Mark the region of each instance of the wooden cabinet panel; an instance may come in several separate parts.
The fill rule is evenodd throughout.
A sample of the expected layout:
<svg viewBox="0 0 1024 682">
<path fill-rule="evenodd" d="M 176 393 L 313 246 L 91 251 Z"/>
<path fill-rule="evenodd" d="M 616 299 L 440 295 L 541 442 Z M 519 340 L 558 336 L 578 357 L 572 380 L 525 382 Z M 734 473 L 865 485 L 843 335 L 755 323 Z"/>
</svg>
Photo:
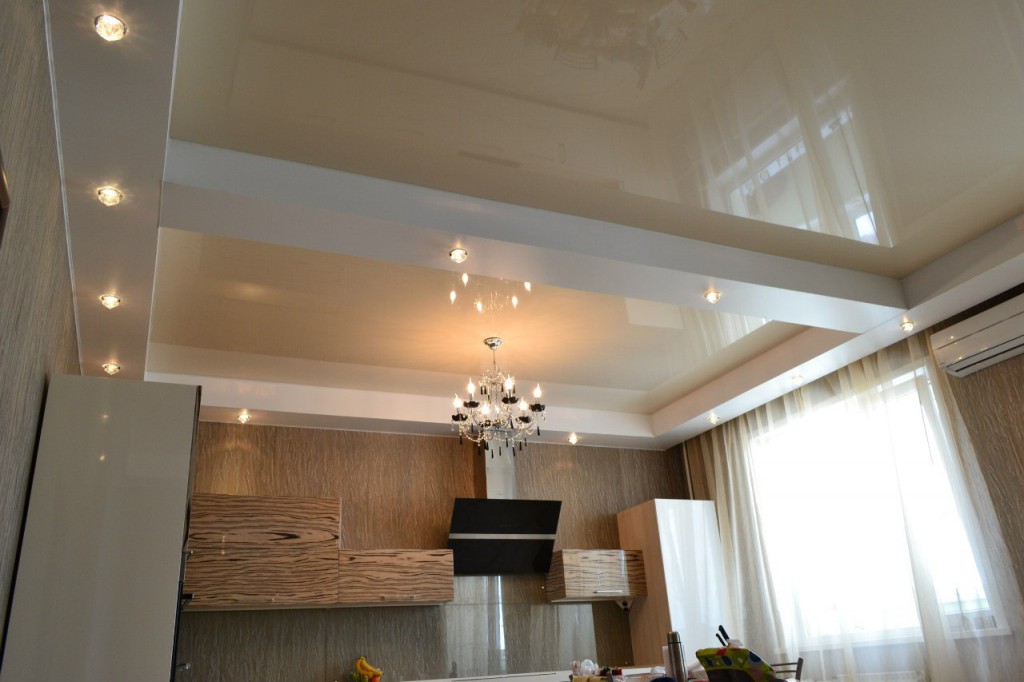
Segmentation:
<svg viewBox="0 0 1024 682">
<path fill-rule="evenodd" d="M 194 550 L 187 563 L 184 591 L 194 595 L 188 608 L 197 610 L 207 608 L 221 610 L 233 609 L 278 608 L 334 605 L 337 599 L 338 549 L 312 548 L 209 549 L 199 548 Z"/>
<path fill-rule="evenodd" d="M 646 584 L 642 552 L 633 550 L 578 550 L 566 549 L 557 551 L 553 554 L 551 567 L 546 578 L 545 588 L 548 601 L 552 602 L 613 600 L 646 595 Z"/>
<path fill-rule="evenodd" d="M 451 550 L 369 550 L 365 551 L 340 551 L 338 586 L 338 603 L 344 605 L 393 605 L 415 603 L 439 603 L 452 601 L 454 597 L 453 555 Z"/>
<path fill-rule="evenodd" d="M 340 504 L 338 499 L 288 497 L 262 497 L 197 494 L 193 496 L 190 513 L 189 546 L 191 554 L 186 563 L 184 591 L 193 594 L 189 609 L 291 608 L 334 605 L 337 595 L 337 567 L 339 546 Z"/>
<path fill-rule="evenodd" d="M 192 549 L 209 548 L 293 548 L 314 547 L 335 548 L 339 547 L 340 521 L 340 503 L 338 499 L 288 497 L 261 497 L 205 494 L 195 494 L 192 499 L 189 532 L 189 545 Z"/>
</svg>

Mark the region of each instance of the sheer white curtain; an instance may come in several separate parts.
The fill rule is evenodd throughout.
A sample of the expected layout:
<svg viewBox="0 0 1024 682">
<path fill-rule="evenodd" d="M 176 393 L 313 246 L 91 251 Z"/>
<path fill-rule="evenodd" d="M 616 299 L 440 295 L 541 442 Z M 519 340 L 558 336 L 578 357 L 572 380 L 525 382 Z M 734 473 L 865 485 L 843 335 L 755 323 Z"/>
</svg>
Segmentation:
<svg viewBox="0 0 1024 682">
<path fill-rule="evenodd" d="M 730 629 L 771 661 L 801 655 L 807 660 L 804 679 L 953 681 L 1019 679 L 1014 653 L 1022 646 L 1020 599 L 981 476 L 954 407 L 943 399 L 942 378 L 934 371 L 922 342 L 914 338 L 856 363 L 705 434 L 689 457 L 702 457 L 718 512 L 736 622 Z"/>
</svg>

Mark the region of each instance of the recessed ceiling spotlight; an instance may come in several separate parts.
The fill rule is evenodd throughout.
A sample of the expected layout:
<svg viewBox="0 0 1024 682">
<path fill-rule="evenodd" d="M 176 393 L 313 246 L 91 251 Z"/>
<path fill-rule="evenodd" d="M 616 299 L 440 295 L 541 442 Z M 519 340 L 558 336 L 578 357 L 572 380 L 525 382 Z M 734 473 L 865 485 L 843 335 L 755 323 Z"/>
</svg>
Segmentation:
<svg viewBox="0 0 1024 682">
<path fill-rule="evenodd" d="M 712 412 L 707 416 L 707 420 L 713 425 L 717 425 L 722 420 L 716 413 Z"/>
<path fill-rule="evenodd" d="M 115 294 L 109 293 L 100 296 L 99 299 L 102 305 L 108 309 L 113 309 L 119 306 L 123 299 Z"/>
<path fill-rule="evenodd" d="M 109 207 L 118 205 L 123 199 L 123 194 L 115 188 L 110 186 L 105 186 L 97 189 L 97 196 L 100 202 Z"/>
<path fill-rule="evenodd" d="M 110 42 L 118 41 L 124 38 L 128 30 L 125 22 L 116 16 L 104 13 L 97 16 L 94 21 L 95 32 L 104 40 Z"/>
<path fill-rule="evenodd" d="M 571 445 L 576 445 L 578 442 L 578 437 L 576 433 L 573 432 L 569 434 L 568 441 Z"/>
<path fill-rule="evenodd" d="M 252 416 L 247 410 L 248 409 L 244 409 L 237 415 L 237 421 L 242 424 L 246 424 L 250 421 Z"/>
<path fill-rule="evenodd" d="M 908 319 L 904 319 L 900 325 L 900 329 L 905 333 L 909 333 L 913 331 L 916 325 L 916 323 Z"/>
<path fill-rule="evenodd" d="M 452 261 L 458 264 L 460 264 L 466 261 L 468 257 L 468 252 L 466 249 L 459 247 L 453 249 L 449 252 L 449 256 Z"/>
<path fill-rule="evenodd" d="M 706 290 L 701 296 L 710 304 L 715 304 L 721 300 L 722 294 L 721 292 L 712 287 Z"/>
<path fill-rule="evenodd" d="M 791 376 L 790 379 L 791 383 L 795 385 L 799 385 L 803 383 L 805 377 L 801 374 L 797 373 Z"/>
<path fill-rule="evenodd" d="M 121 369 L 120 365 L 112 361 L 108 361 L 110 362 L 103 363 L 102 367 L 105 373 L 111 376 L 113 376 L 119 373 Z"/>
</svg>

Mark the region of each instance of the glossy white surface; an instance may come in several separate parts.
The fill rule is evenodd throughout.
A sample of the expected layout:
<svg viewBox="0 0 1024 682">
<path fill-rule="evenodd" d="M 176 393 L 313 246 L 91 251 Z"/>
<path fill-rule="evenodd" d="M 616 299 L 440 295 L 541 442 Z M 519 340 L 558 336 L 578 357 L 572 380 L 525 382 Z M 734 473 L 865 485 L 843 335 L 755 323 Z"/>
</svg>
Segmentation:
<svg viewBox="0 0 1024 682">
<path fill-rule="evenodd" d="M 809 381 L 902 337 L 893 327 L 906 314 L 922 329 L 1020 282 L 1024 232 L 1006 222 L 1024 210 L 1024 8 L 1019 0 L 937 3 L 926 0 L 623 0 L 612 15 L 600 4 L 564 0 L 340 3 L 318 0 L 288 6 L 263 0 L 179 3 L 151 0 L 132 2 L 126 40 L 105 44 L 91 30 L 92 13 L 72 0 L 50 0 L 48 6 L 83 366 L 88 374 L 115 358 L 126 376 L 161 376 L 170 381 L 231 384 L 205 411 L 210 419 L 230 419 L 275 384 L 261 417 L 296 426 L 422 432 L 430 420 L 445 429 L 452 389 L 470 375 L 450 362 L 488 334 L 446 321 L 447 285 L 436 292 L 437 309 L 429 308 L 398 273 L 410 264 L 452 274 L 448 252 L 457 245 L 470 250 L 469 273 L 627 299 L 624 326 L 553 313 L 536 322 L 508 364 L 523 373 L 540 357 L 567 377 L 543 367 L 551 415 L 565 415 L 562 437 L 575 430 L 590 444 L 666 448 L 709 427 L 710 410 L 726 420 L 790 390 L 794 373 Z M 154 269 L 152 215 L 159 201 L 161 227 L 263 244 L 249 272 L 200 253 L 205 283 L 222 286 L 214 310 L 191 316 L 192 288 L 156 285 L 156 295 L 185 313 L 149 316 Z M 681 308 L 774 321 L 732 343 L 696 343 L 670 332 Z M 280 246 L 317 251 L 321 266 L 335 255 L 371 260 L 384 282 L 324 288 L 315 268 L 301 268 Z M 403 319 L 411 324 L 390 335 L 421 351 L 402 356 L 370 334 Z M 95 201 L 94 188 L 109 182 L 127 188 L 126 201 L 111 210 Z M 665 337 L 642 346 L 630 342 L 638 319 Z M 414 395 L 444 407 L 427 413 L 392 408 Z M 102 309 L 95 297 L 112 289 L 126 296 L 117 311 Z M 167 333 L 203 318 L 202 335 L 172 340 Z M 574 415 L 578 408 L 608 413 L 599 430 Z M 713 310 L 697 297 L 711 284 L 726 294 Z M 96 123 L 123 133 L 112 144 L 97 144 Z M 287 267 L 295 279 L 274 282 L 263 262 Z M 368 309 L 351 320 L 339 302 L 360 303 Z M 794 335 L 768 332 L 785 324 L 812 327 Z M 602 351 L 573 357 L 580 346 Z M 323 391 L 353 396 L 337 402 Z"/>
<path fill-rule="evenodd" d="M 725 574 L 717 518 L 713 502 L 659 499 L 655 501 L 672 629 L 682 633 L 687 662 L 695 659 L 694 652 L 698 649 L 718 645 L 714 635 L 719 625 L 730 626 L 726 618 L 724 587 Z"/>
<path fill-rule="evenodd" d="M 170 680 L 181 561 L 187 513 L 198 388 L 96 377 L 58 376 L 51 380 L 30 496 L 25 532 L 13 593 L 11 616 L 0 678 L 3 682 L 53 682 L 57 680 L 160 682 Z"/>
<path fill-rule="evenodd" d="M 654 499 L 623 511 L 616 515 L 622 549 L 637 549 L 643 552 L 648 594 L 646 598 L 636 599 L 629 615 L 634 658 L 638 663 L 657 664 L 663 660 L 661 647 L 665 644 L 670 630 L 681 634 L 686 662 L 696 661 L 694 653 L 697 649 L 716 645 L 715 633 L 719 625 L 729 627 L 729 617 L 724 594 L 724 572 L 721 546 L 714 503 L 706 501 Z"/>
</svg>

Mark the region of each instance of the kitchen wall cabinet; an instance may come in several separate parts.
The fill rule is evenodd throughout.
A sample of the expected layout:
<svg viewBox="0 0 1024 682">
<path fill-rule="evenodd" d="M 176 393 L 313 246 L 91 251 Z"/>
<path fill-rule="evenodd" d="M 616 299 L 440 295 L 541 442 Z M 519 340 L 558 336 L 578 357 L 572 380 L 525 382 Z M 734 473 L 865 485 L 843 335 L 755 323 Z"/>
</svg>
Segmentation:
<svg viewBox="0 0 1024 682">
<path fill-rule="evenodd" d="M 550 569 L 546 577 L 545 588 L 548 602 L 560 602 L 620 600 L 647 595 L 642 552 L 634 550 L 590 550 L 564 549 L 554 552 Z"/>
<path fill-rule="evenodd" d="M 663 661 L 661 648 L 666 642 L 668 632 L 675 630 L 681 633 L 687 658 L 691 660 L 696 649 L 719 645 L 714 635 L 719 625 L 729 626 L 724 587 L 724 572 L 719 531 L 713 502 L 704 501 L 654 499 L 620 512 L 617 517 L 621 547 L 643 551 L 648 597 L 634 603 L 629 613 L 634 662 L 638 665 L 658 665 Z"/>
<path fill-rule="evenodd" d="M 451 550 L 340 550 L 340 501 L 336 499 L 198 494 L 193 497 L 189 535 L 189 556 L 186 566 L 185 591 L 193 595 L 188 610 L 227 610 L 443 603 L 454 600 L 454 580 Z"/>
<path fill-rule="evenodd" d="M 136 680 L 171 680 L 173 657 L 199 395 L 199 387 L 98 377 L 55 376 L 49 385 L 13 595 L 0 681 L 25 682 Z"/>
<path fill-rule="evenodd" d="M 454 600 L 453 550 L 385 550 L 341 551 L 339 565 L 338 590 L 338 603 L 342 605 L 373 605 L 438 604 Z"/>
<path fill-rule="evenodd" d="M 193 498 L 190 515 L 189 538 L 184 590 L 193 595 L 188 609 L 211 609 L 215 610 L 328 606 L 337 602 L 337 571 L 340 525 L 340 505 L 338 499 L 287 497 L 263 497 L 196 494 Z"/>
</svg>

